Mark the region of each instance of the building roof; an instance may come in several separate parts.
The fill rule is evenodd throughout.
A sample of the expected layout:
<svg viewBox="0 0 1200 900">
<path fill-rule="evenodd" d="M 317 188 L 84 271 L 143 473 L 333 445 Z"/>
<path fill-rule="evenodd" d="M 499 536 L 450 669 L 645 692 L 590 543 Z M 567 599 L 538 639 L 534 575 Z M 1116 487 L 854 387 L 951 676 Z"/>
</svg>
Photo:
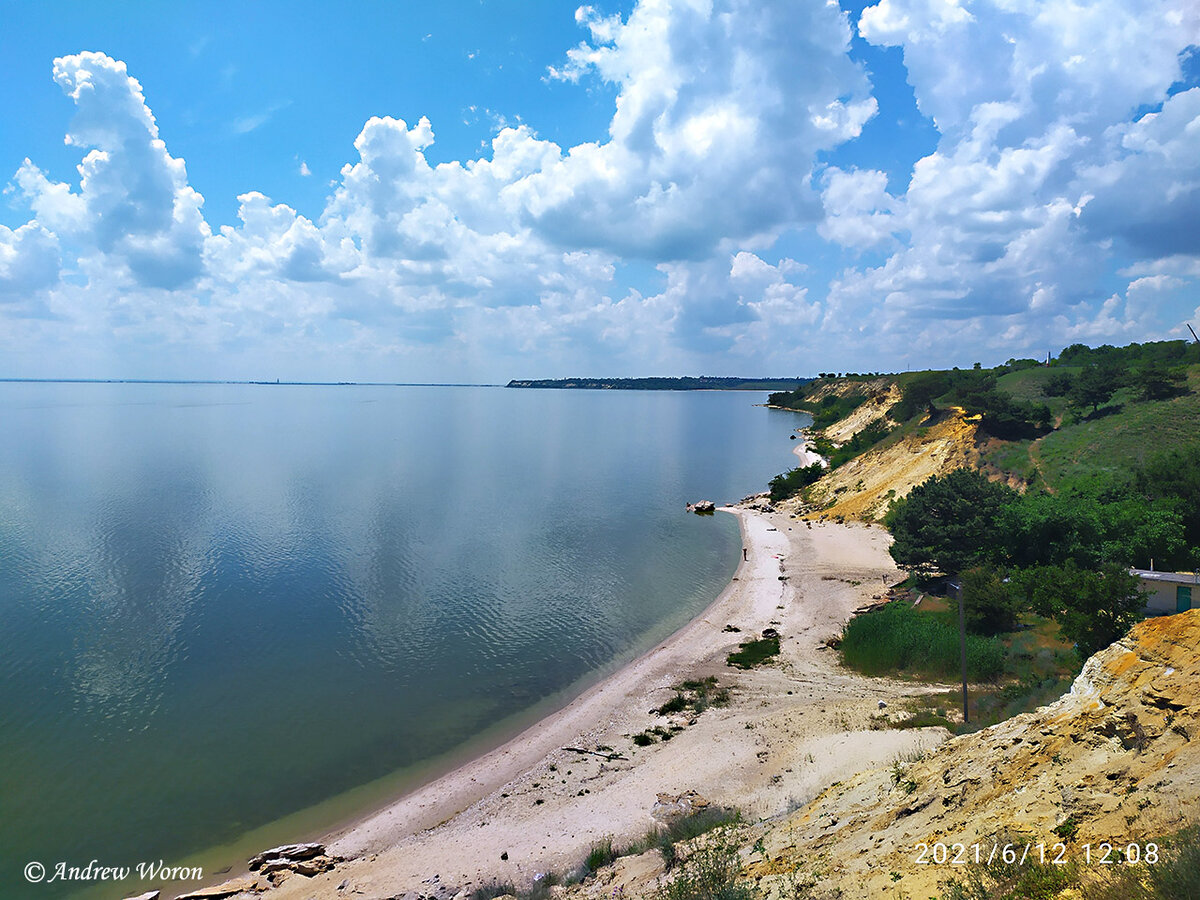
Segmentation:
<svg viewBox="0 0 1200 900">
<path fill-rule="evenodd" d="M 1200 573 L 1184 572 L 1164 572 L 1134 568 L 1130 570 L 1132 574 L 1136 575 L 1145 581 L 1149 581 L 1193 585 L 1200 585 Z"/>
</svg>

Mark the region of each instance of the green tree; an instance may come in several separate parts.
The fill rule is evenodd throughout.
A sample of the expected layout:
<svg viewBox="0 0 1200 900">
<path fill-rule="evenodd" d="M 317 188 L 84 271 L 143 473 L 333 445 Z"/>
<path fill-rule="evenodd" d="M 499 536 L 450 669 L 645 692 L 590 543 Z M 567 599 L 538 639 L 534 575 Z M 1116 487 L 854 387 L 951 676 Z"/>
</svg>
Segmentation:
<svg viewBox="0 0 1200 900">
<path fill-rule="evenodd" d="M 1074 383 L 1074 377 L 1070 372 L 1060 371 L 1051 374 L 1042 385 L 1042 393 L 1048 397 L 1062 397 L 1068 395 Z"/>
<path fill-rule="evenodd" d="M 914 374 L 908 380 L 903 389 L 902 400 L 893 407 L 890 414 L 897 421 L 905 421 L 920 412 L 935 412 L 933 400 L 948 391 L 952 385 L 950 373 L 942 371 L 929 371 Z"/>
<path fill-rule="evenodd" d="M 803 488 L 819 479 L 824 473 L 824 467 L 819 461 L 806 466 L 794 468 L 785 473 L 776 476 L 769 481 L 770 496 L 771 502 L 777 502 L 795 495 Z"/>
<path fill-rule="evenodd" d="M 938 571 L 948 574 L 956 574 L 972 567 L 996 561 L 1002 549 L 1002 510 L 1017 497 L 1017 493 L 1003 484 L 991 482 L 977 470 L 962 468 L 944 475 L 932 477 L 913 489 L 908 496 L 893 503 L 885 522 L 895 538 L 889 551 L 897 564 L 916 574 L 928 575 Z"/>
<path fill-rule="evenodd" d="M 1152 360 L 1141 366 L 1136 377 L 1136 382 L 1141 398 L 1148 401 L 1168 399 L 1187 392 L 1184 386 L 1187 377 L 1182 369 L 1171 369 L 1162 361 Z"/>
<path fill-rule="evenodd" d="M 1137 473 L 1136 482 L 1139 491 L 1153 503 L 1166 502 L 1178 511 L 1183 525 L 1186 541 L 1195 547 L 1200 545 L 1200 444 L 1184 448 L 1168 450 L 1151 457 Z"/>
<path fill-rule="evenodd" d="M 1108 402 L 1120 386 L 1120 371 L 1116 367 L 1093 365 L 1086 368 L 1075 378 L 1067 394 L 1068 401 L 1072 407 L 1078 410 L 1091 405 L 1093 415 L 1098 411 L 1099 405 Z"/>
<path fill-rule="evenodd" d="M 1085 659 L 1125 635 L 1134 624 L 1143 618 L 1146 594 L 1140 588 L 1140 580 L 1121 564 L 1110 562 L 1103 564 L 1098 571 L 1081 569 L 1072 562 L 1062 566 L 1037 567 L 1025 570 L 1016 579 L 1020 588 L 1036 611 L 1055 620 L 1065 638 L 1073 642 L 1079 655 Z"/>
<path fill-rule="evenodd" d="M 991 635 L 1011 631 L 1015 628 L 1022 605 L 1022 595 L 1005 581 L 1001 571 L 991 567 L 978 566 L 964 571 L 961 576 L 963 592 L 966 628 L 973 633 Z"/>
<path fill-rule="evenodd" d="M 1183 520 L 1172 504 L 1151 502 L 1142 496 L 1129 496 L 1127 491 L 1118 492 L 1115 498 L 1068 491 L 1053 495 L 1042 491 L 1029 491 L 1006 506 L 1002 514 L 1002 532 L 1006 557 L 1016 566 L 1061 565 L 1070 562 L 1085 568 L 1095 568 L 1107 560 L 1146 567 L 1152 559 L 1165 563 L 1182 559 L 1187 543 Z"/>
</svg>

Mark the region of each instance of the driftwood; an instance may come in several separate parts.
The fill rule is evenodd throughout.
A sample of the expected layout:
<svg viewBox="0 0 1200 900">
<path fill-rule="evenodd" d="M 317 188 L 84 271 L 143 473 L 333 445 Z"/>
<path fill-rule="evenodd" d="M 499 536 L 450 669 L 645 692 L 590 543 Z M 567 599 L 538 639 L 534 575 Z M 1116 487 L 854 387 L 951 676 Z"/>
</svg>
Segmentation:
<svg viewBox="0 0 1200 900">
<path fill-rule="evenodd" d="M 573 747 L 563 747 L 565 751 L 573 752 L 583 755 L 595 755 L 610 761 L 627 759 L 623 755 L 618 752 L 614 752 L 608 753 Z"/>
</svg>

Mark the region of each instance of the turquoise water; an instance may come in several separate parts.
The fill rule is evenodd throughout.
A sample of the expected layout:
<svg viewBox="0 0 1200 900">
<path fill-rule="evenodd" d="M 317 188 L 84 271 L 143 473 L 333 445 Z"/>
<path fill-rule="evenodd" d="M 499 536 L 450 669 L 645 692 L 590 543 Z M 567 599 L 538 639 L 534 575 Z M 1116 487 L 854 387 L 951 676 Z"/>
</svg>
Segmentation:
<svg viewBox="0 0 1200 900">
<path fill-rule="evenodd" d="M 686 500 L 736 500 L 792 464 L 794 414 L 755 407 L 761 394 L 534 391 L 496 388 L 206 385 L 0 384 L 0 896 L 56 897 L 56 885 L 26 885 L 20 871 L 28 860 L 130 864 L 160 858 L 170 863 L 447 752 L 675 629 L 716 597 L 737 564 L 739 540 L 734 518 L 687 515 Z"/>
</svg>

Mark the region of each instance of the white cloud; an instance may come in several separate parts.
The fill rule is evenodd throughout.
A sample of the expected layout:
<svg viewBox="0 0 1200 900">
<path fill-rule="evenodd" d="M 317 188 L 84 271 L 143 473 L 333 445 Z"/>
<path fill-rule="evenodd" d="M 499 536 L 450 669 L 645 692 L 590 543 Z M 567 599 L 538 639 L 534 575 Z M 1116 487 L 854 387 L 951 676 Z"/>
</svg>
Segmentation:
<svg viewBox="0 0 1200 900">
<path fill-rule="evenodd" d="M 867 249 L 876 248 L 893 243 L 893 233 L 899 226 L 893 213 L 898 207 L 896 200 L 887 191 L 887 175 L 875 170 L 845 172 L 835 166 L 823 173 L 822 201 L 826 215 L 818 228 L 819 233 L 827 239 L 848 247 Z"/>
<path fill-rule="evenodd" d="M 573 147 L 558 163 L 530 176 L 522 187 L 522 200 L 536 227 L 551 240 L 598 247 L 627 256 L 700 259 L 727 243 L 767 241 L 782 228 L 815 220 L 820 214 L 807 180 L 815 155 L 856 136 L 877 108 L 862 70 L 848 59 L 849 23 L 836 5 L 813 3 L 759 4 L 746 2 L 669 4 L 660 0 L 637 4 L 626 22 L 582 6 L 576 19 L 588 27 L 592 40 L 569 52 L 567 65 L 550 73 L 573 82 L 592 74 L 618 87 L 618 96 L 607 142 Z"/>
<path fill-rule="evenodd" d="M 1178 52 L 1200 40 L 1200 12 L 1182 0 L 1095 0 L 884 0 L 864 12 L 857 27 L 868 41 L 901 47 L 918 103 L 941 130 L 937 149 L 915 164 L 908 188 L 893 193 L 882 170 L 828 164 L 826 154 L 857 138 L 878 108 L 863 69 L 849 57 L 851 25 L 837 5 L 819 0 L 764 4 L 743 0 L 640 0 L 625 19 L 582 6 L 575 16 L 588 35 L 548 77 L 581 84 L 593 78 L 613 88 L 616 99 L 606 134 L 564 147 L 484 110 L 499 129 L 479 158 L 433 163 L 434 122 L 374 116 L 365 123 L 321 213 L 310 217 L 255 190 L 239 196 L 238 223 L 211 230 L 182 160 L 170 155 L 137 80 L 118 61 L 94 52 L 56 59 L 53 76 L 77 107 L 66 140 L 82 150 L 77 183 L 59 182 L 28 159 L 13 177 L 33 216 L 28 224 L 0 231 L 0 315 L 31 317 L 51 307 L 76 340 L 162 342 L 235 358 L 293 354 L 305 364 L 331 358 L 433 369 L 430 378 L 478 365 L 477 377 L 503 377 L 502 364 L 530 370 L 595 360 L 595 371 L 692 368 L 714 358 L 747 371 L 880 367 L 938 345 L 994 349 L 1001 359 L 1051 339 L 1169 333 L 1200 276 L 1199 88 L 1166 95 L 1180 72 Z M 771 248 L 821 244 L 849 267 L 834 277 Z M 1119 259 L 1128 287 L 1115 291 L 1110 277 Z M 241 123 L 249 131 L 276 110 Z"/>
<path fill-rule="evenodd" d="M 30 223 L 13 230 L 0 224 L 0 304 L 9 303 L 32 296 L 56 283 L 59 277 L 60 261 L 59 245 L 56 236 L 37 223 Z"/>
<path fill-rule="evenodd" d="M 192 282 L 200 275 L 203 243 L 211 232 L 201 213 L 203 198 L 188 185 L 183 161 L 170 156 L 144 98 L 140 84 L 127 74 L 125 65 L 102 54 L 89 52 L 54 60 L 54 79 L 78 107 L 66 139 L 68 145 L 91 149 L 79 164 L 79 190 L 48 180 L 42 172 L 26 160 L 16 178 L 41 222 L 64 238 L 102 254 L 110 264 L 122 268 L 131 282 L 144 287 L 177 288 Z"/>
<path fill-rule="evenodd" d="M 927 322 L 960 319 L 968 330 L 976 321 L 985 347 L 1101 335 L 1107 339 L 1162 331 L 1152 309 L 1179 303 L 1162 292 L 1150 301 L 1145 284 L 1106 298 L 1100 286 L 1110 260 L 1131 249 L 1145 258 L 1138 270 L 1155 271 L 1159 260 L 1174 258 L 1171 270 L 1179 274 L 1200 251 L 1200 157 L 1195 151 L 1200 133 L 1200 88 L 1165 97 L 1180 74 L 1179 53 L 1200 40 L 1200 10 L 1188 3 L 1100 0 L 1083 6 L 1070 0 L 983 0 L 961 4 L 948 0 L 884 0 L 861 15 L 859 33 L 874 43 L 901 47 L 920 110 L 933 117 L 941 134 L 937 150 L 916 163 L 907 192 L 892 198 L 880 173 L 828 171 L 823 178 L 826 217 L 819 230 L 826 238 L 852 250 L 889 248 L 890 256 L 880 265 L 846 270 L 830 287 L 830 306 L 840 316 L 873 312 L 887 334 L 926 334 Z M 1163 102 L 1162 111 L 1131 121 L 1135 108 Z"/>
</svg>

